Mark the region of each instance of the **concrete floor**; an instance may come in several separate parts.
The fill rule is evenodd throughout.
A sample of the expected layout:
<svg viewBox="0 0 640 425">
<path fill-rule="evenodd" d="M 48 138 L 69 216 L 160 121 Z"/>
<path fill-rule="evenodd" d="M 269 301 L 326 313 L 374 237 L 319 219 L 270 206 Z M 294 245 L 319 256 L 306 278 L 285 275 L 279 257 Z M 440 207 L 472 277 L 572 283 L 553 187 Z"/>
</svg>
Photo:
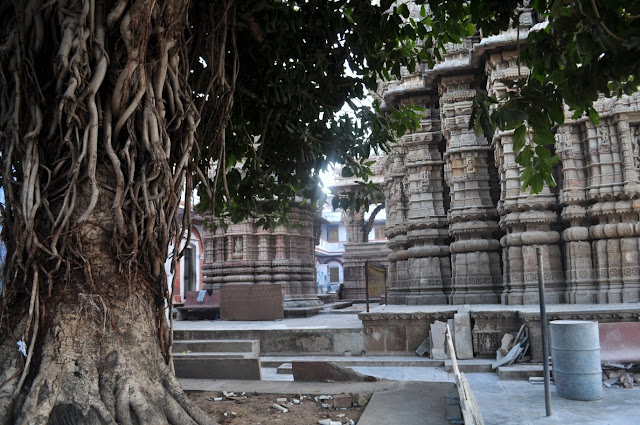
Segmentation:
<svg viewBox="0 0 640 425">
<path fill-rule="evenodd" d="M 586 402 L 562 399 L 556 393 L 553 384 L 551 388 L 552 416 L 545 417 L 544 386 L 523 381 L 500 380 L 495 373 L 465 373 L 480 408 L 485 425 L 625 425 L 640 424 L 640 386 L 629 390 L 617 388 L 604 388 L 602 400 Z M 412 420 L 395 421 L 398 411 L 403 410 L 402 399 L 412 403 L 419 402 L 419 397 L 430 397 L 427 383 L 441 384 L 442 389 L 454 383 L 453 374 L 445 372 L 444 367 L 422 366 L 396 366 L 352 366 L 360 373 L 393 380 L 374 383 L 323 383 L 292 382 L 292 376 L 277 374 L 275 367 L 263 368 L 263 381 L 203 380 L 181 380 L 184 389 L 216 391 L 239 391 L 248 390 L 269 393 L 285 392 L 289 390 L 294 393 L 334 393 L 360 391 L 369 388 L 371 392 L 386 392 L 388 397 L 377 397 L 367 409 L 372 411 L 364 425 L 395 424 L 411 425 L 440 424 L 442 421 L 426 422 L 416 407 Z M 176 321 L 173 326 L 177 330 L 197 330 L 220 329 L 232 330 L 265 329 L 342 329 L 362 328 L 362 324 L 355 314 L 322 314 L 309 318 L 293 318 L 270 322 Z M 422 387 L 411 382 L 425 383 Z M 416 307 L 400 306 L 406 310 Z"/>
</svg>

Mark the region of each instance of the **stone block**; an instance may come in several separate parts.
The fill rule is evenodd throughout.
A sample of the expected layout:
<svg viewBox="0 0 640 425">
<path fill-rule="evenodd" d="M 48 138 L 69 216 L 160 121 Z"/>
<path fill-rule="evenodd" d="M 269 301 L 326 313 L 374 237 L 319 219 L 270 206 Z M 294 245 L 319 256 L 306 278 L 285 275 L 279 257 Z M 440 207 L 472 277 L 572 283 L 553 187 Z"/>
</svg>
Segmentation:
<svg viewBox="0 0 640 425">
<path fill-rule="evenodd" d="M 175 373 L 178 378 L 209 379 L 230 379 L 253 380 L 261 380 L 261 371 L 259 358 L 199 358 L 195 357 L 185 358 L 179 358 L 174 358 Z"/>
<path fill-rule="evenodd" d="M 456 356 L 460 359 L 473 359 L 473 350 L 470 315 L 469 313 L 456 313 L 454 316 L 454 324 L 453 337 L 455 345 Z"/>
<path fill-rule="evenodd" d="M 283 305 L 284 299 L 283 287 L 279 284 L 267 283 L 261 284 L 224 284 L 221 288 L 220 315 L 222 320 L 242 321 L 263 320 L 273 320 L 282 319 L 284 315 Z"/>
<path fill-rule="evenodd" d="M 428 339 L 425 339 L 415 352 L 417 355 L 421 357 L 429 353 L 429 344 L 430 344 Z"/>
<path fill-rule="evenodd" d="M 445 350 L 446 342 L 446 330 L 447 326 L 445 322 L 436 321 L 430 325 L 430 353 L 432 359 L 442 360 L 447 359 L 447 355 Z"/>
<path fill-rule="evenodd" d="M 515 337 L 512 333 L 508 333 L 503 336 L 503 337 L 501 341 L 501 346 L 499 350 L 500 354 L 504 357 L 509 351 L 512 348 Z"/>
<path fill-rule="evenodd" d="M 351 394 L 344 394 L 333 395 L 333 408 L 349 408 L 353 406 L 354 402 L 357 406 L 357 396 L 354 401 L 354 396 Z"/>
</svg>

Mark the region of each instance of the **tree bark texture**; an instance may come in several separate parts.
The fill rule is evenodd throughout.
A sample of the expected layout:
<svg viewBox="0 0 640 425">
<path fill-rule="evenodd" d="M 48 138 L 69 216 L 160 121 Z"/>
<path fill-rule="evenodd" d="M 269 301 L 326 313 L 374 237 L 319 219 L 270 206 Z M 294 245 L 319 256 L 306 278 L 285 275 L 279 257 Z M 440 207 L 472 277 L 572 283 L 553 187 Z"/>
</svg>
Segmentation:
<svg viewBox="0 0 640 425">
<path fill-rule="evenodd" d="M 171 337 L 165 314 L 165 302 L 170 302 L 165 265 L 170 241 L 181 239 L 189 223 L 189 195 L 181 218 L 179 212 L 181 191 L 191 191 L 191 177 L 195 172 L 195 134 L 199 116 L 188 81 L 189 0 L 17 0 L 0 2 L 0 145 L 2 184 L 5 196 L 2 236 L 8 248 L 0 304 L 0 424 L 70 424 L 81 423 L 164 424 L 215 423 L 185 398 L 170 368 Z M 179 242 L 171 256 L 178 259 Z"/>
</svg>

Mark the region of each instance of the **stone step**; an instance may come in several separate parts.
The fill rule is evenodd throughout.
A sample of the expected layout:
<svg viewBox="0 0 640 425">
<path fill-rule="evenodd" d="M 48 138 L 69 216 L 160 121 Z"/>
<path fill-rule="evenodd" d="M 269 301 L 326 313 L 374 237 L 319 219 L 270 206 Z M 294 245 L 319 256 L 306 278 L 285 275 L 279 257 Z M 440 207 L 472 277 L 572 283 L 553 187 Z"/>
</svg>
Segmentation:
<svg viewBox="0 0 640 425">
<path fill-rule="evenodd" d="M 173 353 L 174 359 L 179 358 L 199 359 L 216 358 L 220 359 L 229 358 L 257 358 L 259 357 L 249 352 L 180 352 L 178 353 Z"/>
<path fill-rule="evenodd" d="M 205 379 L 227 379 L 250 380 L 260 380 L 262 377 L 259 358 L 209 358 L 182 356 L 174 356 L 174 364 L 176 376 L 180 378 Z"/>
<path fill-rule="evenodd" d="M 260 355 L 260 344 L 259 340 L 210 340 L 202 339 L 200 340 L 178 340 L 174 341 L 173 350 L 174 354 L 187 352 L 196 353 L 250 353 L 254 358 Z"/>
<path fill-rule="evenodd" d="M 491 359 L 477 358 L 473 359 L 457 360 L 459 370 L 464 373 L 480 373 L 493 372 L 491 365 L 495 361 Z M 452 360 L 448 359 L 444 361 L 445 370 L 448 372 L 453 372 Z"/>
<path fill-rule="evenodd" d="M 497 368 L 497 374 L 500 380 L 527 380 L 531 377 L 542 377 L 544 376 L 542 364 L 513 364 L 515 365 L 502 366 Z M 552 367 L 550 365 L 550 371 L 552 371 Z"/>
<path fill-rule="evenodd" d="M 316 362 L 321 361 L 334 362 L 344 366 L 359 366 L 382 367 L 386 366 L 393 367 L 443 367 L 444 361 L 427 358 L 407 356 L 365 356 L 270 356 L 262 356 L 260 358 L 262 367 L 278 368 L 282 365 L 294 361 L 312 361 Z"/>
</svg>

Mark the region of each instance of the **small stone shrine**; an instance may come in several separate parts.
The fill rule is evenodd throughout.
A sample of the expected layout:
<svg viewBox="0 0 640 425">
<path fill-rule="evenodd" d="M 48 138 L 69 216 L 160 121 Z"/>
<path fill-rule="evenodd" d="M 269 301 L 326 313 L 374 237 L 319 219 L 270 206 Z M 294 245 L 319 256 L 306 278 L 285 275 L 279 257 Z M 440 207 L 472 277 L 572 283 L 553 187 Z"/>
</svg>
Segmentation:
<svg viewBox="0 0 640 425">
<path fill-rule="evenodd" d="M 347 232 L 347 240 L 344 245 L 345 249 L 343 257 L 344 280 L 342 298 L 350 300 L 365 300 L 366 296 L 366 261 L 384 268 L 388 266 L 389 262 L 388 257 L 391 252 L 388 247 L 386 241 L 369 241 L 367 232 L 364 207 L 358 211 L 342 211 L 342 222 Z M 334 181 L 331 187 L 335 192 L 357 192 L 360 188 L 353 177 L 341 178 L 341 167 L 336 167 Z M 386 157 L 382 156 L 368 158 L 375 162 L 371 167 L 373 174 L 370 181 L 379 186 L 384 182 L 384 165 Z M 369 295 L 374 299 L 378 299 L 384 293 L 371 293 L 376 291 L 370 291 Z"/>
<path fill-rule="evenodd" d="M 285 315 L 306 315 L 318 313 L 323 305 L 317 296 L 315 277 L 315 215 L 308 208 L 294 207 L 291 212 L 289 224 L 279 226 L 273 229 L 264 229 L 256 225 L 254 220 L 248 220 L 235 224 L 229 224 L 226 229 L 219 225 L 214 232 L 208 231 L 205 235 L 204 281 L 207 286 L 215 288 L 222 287 L 223 300 L 228 299 L 242 304 L 242 300 L 238 298 L 244 293 L 247 298 L 244 304 L 253 306 L 250 318 L 244 319 L 236 315 L 226 315 L 235 320 L 254 320 L 261 317 L 274 318 L 274 306 L 264 304 L 264 316 L 255 311 L 256 301 L 262 298 L 264 302 L 282 300 L 274 295 L 272 285 L 280 286 L 284 294 L 283 310 Z M 249 287 L 233 289 L 233 295 L 225 298 L 225 285 L 244 285 Z M 234 306 L 221 306 L 221 310 L 232 311 Z"/>
</svg>

